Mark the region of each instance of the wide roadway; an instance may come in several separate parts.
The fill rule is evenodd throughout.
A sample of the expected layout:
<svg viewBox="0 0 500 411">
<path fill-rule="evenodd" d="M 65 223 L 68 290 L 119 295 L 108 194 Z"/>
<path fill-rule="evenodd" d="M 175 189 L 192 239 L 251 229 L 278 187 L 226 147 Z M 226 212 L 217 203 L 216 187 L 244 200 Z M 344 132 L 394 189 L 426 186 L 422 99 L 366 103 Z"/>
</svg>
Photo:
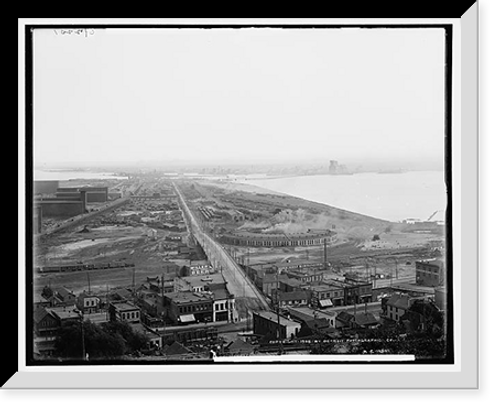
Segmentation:
<svg viewBox="0 0 500 411">
<path fill-rule="evenodd" d="M 183 196 L 175 183 L 174 187 L 179 197 L 182 209 L 186 219 L 187 226 L 203 248 L 209 260 L 215 267 L 220 269 L 223 276 L 227 283 L 227 290 L 231 293 L 238 299 L 244 300 L 244 304 L 247 309 L 270 309 L 269 304 L 252 282 L 246 276 L 241 268 L 230 256 L 224 248 L 201 229 L 198 222 L 187 205 Z M 246 316 L 247 312 L 239 312 L 241 318 Z"/>
</svg>

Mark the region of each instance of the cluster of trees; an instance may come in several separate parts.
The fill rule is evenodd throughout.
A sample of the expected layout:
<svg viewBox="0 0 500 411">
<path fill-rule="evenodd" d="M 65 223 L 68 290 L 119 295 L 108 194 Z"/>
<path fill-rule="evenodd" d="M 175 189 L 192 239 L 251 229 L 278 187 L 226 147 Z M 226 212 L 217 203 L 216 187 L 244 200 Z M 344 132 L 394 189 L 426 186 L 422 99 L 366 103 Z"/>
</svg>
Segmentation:
<svg viewBox="0 0 500 411">
<path fill-rule="evenodd" d="M 85 349 L 85 353 L 90 358 L 112 358 L 135 352 L 147 348 L 148 341 L 146 336 L 133 330 L 129 324 L 120 322 L 112 322 L 100 324 L 94 324 L 89 321 L 82 322 L 70 322 L 61 327 L 56 338 L 55 348 L 58 356 L 66 358 L 81 359 Z"/>
</svg>

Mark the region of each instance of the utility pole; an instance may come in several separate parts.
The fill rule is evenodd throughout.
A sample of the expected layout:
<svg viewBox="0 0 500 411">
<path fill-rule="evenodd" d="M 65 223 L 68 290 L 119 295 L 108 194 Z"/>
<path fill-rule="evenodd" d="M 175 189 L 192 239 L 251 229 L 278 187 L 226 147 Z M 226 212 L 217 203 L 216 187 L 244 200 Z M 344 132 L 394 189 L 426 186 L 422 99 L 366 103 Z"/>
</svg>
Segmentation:
<svg viewBox="0 0 500 411">
<path fill-rule="evenodd" d="M 79 311 L 81 322 L 81 327 L 82 345 L 82 360 L 85 361 L 86 359 L 85 347 L 84 332 L 84 319 L 83 312 L 81 311 Z"/>
<path fill-rule="evenodd" d="M 133 294 L 135 300 L 136 289 L 135 288 L 135 265 L 133 268 L 133 276 L 132 280 Z"/>
<path fill-rule="evenodd" d="M 280 314 L 280 310 L 279 289 L 279 270 L 277 266 L 276 268 L 276 308 L 277 318 L 278 330 L 277 334 L 278 340 L 278 355 L 282 354 L 281 333 Z"/>
<path fill-rule="evenodd" d="M 327 248 L 326 237 L 324 240 L 324 267 L 326 270 L 327 266 Z"/>
<path fill-rule="evenodd" d="M 106 284 L 106 301 L 105 318 L 106 322 L 108 319 L 109 300 L 108 297 L 109 291 L 108 284 Z"/>
</svg>

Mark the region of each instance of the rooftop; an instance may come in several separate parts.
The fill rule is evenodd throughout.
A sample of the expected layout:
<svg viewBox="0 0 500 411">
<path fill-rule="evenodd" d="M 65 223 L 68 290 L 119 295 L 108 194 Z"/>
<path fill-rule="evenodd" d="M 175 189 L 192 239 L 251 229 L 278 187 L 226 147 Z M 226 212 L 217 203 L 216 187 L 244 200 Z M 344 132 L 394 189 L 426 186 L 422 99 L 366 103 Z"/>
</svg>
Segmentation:
<svg viewBox="0 0 500 411">
<path fill-rule="evenodd" d="M 36 309 L 34 313 L 34 322 L 37 323 L 41 321 L 46 315 L 50 315 L 53 316 L 53 314 L 51 312 L 44 308 L 40 307 L 41 308 Z"/>
<path fill-rule="evenodd" d="M 256 315 L 276 323 L 278 322 L 278 316 L 275 312 L 271 311 L 254 311 L 254 316 Z M 296 327 L 301 325 L 297 322 L 293 320 L 289 320 L 289 319 L 280 315 L 279 317 L 280 325 L 285 326 L 291 326 Z"/>
<path fill-rule="evenodd" d="M 308 298 L 308 294 L 306 291 L 302 290 L 296 290 L 298 291 L 285 292 L 279 293 L 279 297 L 280 301 L 286 301 L 303 300 L 307 300 Z"/>
<path fill-rule="evenodd" d="M 268 241 L 279 240 L 283 240 L 284 236 L 287 239 L 314 239 L 319 236 L 332 234 L 328 229 L 323 231 L 308 232 L 286 233 L 269 233 L 271 234 L 264 233 L 260 233 L 244 232 L 244 231 L 225 234 L 223 235 L 229 237 L 251 238 L 255 239 Z"/>
<path fill-rule="evenodd" d="M 50 309 L 50 311 L 60 319 L 62 320 L 75 319 L 79 320 L 80 318 L 80 313 L 74 310 L 77 310 L 75 306 L 70 306 L 72 307 L 55 307 Z"/>
<path fill-rule="evenodd" d="M 238 338 L 234 341 L 230 343 L 229 344 L 226 348 L 229 352 L 233 354 L 240 353 L 245 353 L 247 354 L 253 352 L 255 348 L 253 345 L 246 342 Z"/>
<path fill-rule="evenodd" d="M 188 283 L 192 286 L 196 287 L 197 286 L 213 284 L 217 283 L 222 284 L 226 282 L 224 278 L 221 273 L 216 273 L 216 274 L 200 276 L 192 276 L 182 277 L 182 280 Z"/>
<path fill-rule="evenodd" d="M 316 285 L 311 285 L 307 288 L 313 291 L 324 291 L 337 290 L 341 290 L 344 288 L 339 285 L 333 284 L 320 284 Z"/>
<path fill-rule="evenodd" d="M 121 311 L 133 310 L 137 310 L 140 309 L 136 306 L 128 302 L 114 302 L 109 305 L 112 305 L 116 310 Z"/>
<path fill-rule="evenodd" d="M 436 266 L 443 267 L 444 263 L 444 259 L 442 258 L 435 258 L 437 259 L 428 260 L 424 260 L 416 261 L 416 263 L 423 264 L 431 265 Z"/>
<path fill-rule="evenodd" d="M 295 317 L 305 321 L 311 318 L 323 318 L 330 319 L 336 315 L 333 313 L 317 310 L 307 307 L 295 307 L 293 308 L 288 308 L 288 310 L 292 316 L 296 316 Z"/>
<path fill-rule="evenodd" d="M 387 305 L 406 310 L 408 310 L 410 306 L 411 297 L 407 294 L 399 294 L 399 293 L 391 296 L 387 301 Z"/>
<path fill-rule="evenodd" d="M 219 300 L 231 298 L 234 298 L 234 296 L 225 289 L 215 289 L 211 291 L 214 300 Z"/>
<path fill-rule="evenodd" d="M 185 347 L 181 344 L 176 341 L 171 344 L 171 345 L 164 348 L 163 351 L 166 356 L 180 355 L 192 353 L 192 351 Z"/>
<path fill-rule="evenodd" d="M 304 266 L 302 267 L 313 266 L 322 266 L 324 261 L 317 261 L 306 259 L 292 259 L 294 260 L 289 260 L 273 263 L 263 262 L 261 263 L 257 262 L 250 264 L 250 267 L 258 267 L 262 266 L 262 268 L 269 268 L 275 266 L 280 267 L 278 268 L 285 267 L 299 267 Z"/>
<path fill-rule="evenodd" d="M 194 302 L 209 301 L 210 299 L 209 297 L 201 294 L 190 292 L 186 292 L 182 291 L 180 292 L 173 292 L 165 294 L 165 297 L 177 303 L 185 303 Z"/>
<path fill-rule="evenodd" d="M 369 312 L 365 313 L 364 312 L 355 315 L 355 322 L 359 325 L 367 325 L 379 323 L 378 322 L 376 318 L 373 314 Z"/>
</svg>

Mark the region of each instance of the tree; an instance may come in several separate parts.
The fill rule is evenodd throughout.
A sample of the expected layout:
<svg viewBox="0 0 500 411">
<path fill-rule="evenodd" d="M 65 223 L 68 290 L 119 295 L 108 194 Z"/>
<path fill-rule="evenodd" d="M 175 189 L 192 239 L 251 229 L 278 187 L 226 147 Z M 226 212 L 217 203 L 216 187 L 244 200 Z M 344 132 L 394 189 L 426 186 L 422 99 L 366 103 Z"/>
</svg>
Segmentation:
<svg viewBox="0 0 500 411">
<path fill-rule="evenodd" d="M 124 354 L 126 349 L 125 340 L 117 334 L 108 334 L 99 326 L 88 321 L 83 322 L 83 329 L 85 352 L 91 358 L 106 358 L 120 356 Z M 82 329 L 82 323 L 78 321 L 71 321 L 61 327 L 56 337 L 55 346 L 56 354 L 65 358 L 79 359 L 83 358 Z"/>
<path fill-rule="evenodd" d="M 185 277 L 189 275 L 189 268 L 186 266 L 182 266 L 179 271 L 179 276 L 181 277 Z"/>
<path fill-rule="evenodd" d="M 380 236 L 377 234 L 375 234 L 372 239 L 372 241 L 376 241 L 380 240 Z"/>
<path fill-rule="evenodd" d="M 104 331 L 109 334 L 122 338 L 125 344 L 125 352 L 127 353 L 137 351 L 143 349 L 147 347 L 148 340 L 146 336 L 133 330 L 131 326 L 128 323 L 117 321 L 114 322 L 106 323 L 103 326 Z"/>
</svg>

